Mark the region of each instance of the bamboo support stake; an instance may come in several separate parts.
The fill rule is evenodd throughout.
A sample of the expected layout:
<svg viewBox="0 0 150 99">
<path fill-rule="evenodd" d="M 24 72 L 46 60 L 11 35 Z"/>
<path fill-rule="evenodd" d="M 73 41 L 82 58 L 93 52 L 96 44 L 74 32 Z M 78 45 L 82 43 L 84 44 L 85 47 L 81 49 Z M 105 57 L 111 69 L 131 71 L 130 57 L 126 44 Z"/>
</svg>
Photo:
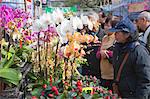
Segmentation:
<svg viewBox="0 0 150 99">
<path fill-rule="evenodd" d="M 25 11 L 27 11 L 27 8 L 26 3 L 27 5 L 26 1 L 27 0 L 24 0 L 24 3 Z"/>
<path fill-rule="evenodd" d="M 3 30 L 4 29 L 0 28 L 0 50 L 1 48 L 2 38 L 2 34 L 3 36 L 2 32 Z M 0 61 L 2 56 L 1 55 L 1 49 L 0 51 Z"/>
</svg>

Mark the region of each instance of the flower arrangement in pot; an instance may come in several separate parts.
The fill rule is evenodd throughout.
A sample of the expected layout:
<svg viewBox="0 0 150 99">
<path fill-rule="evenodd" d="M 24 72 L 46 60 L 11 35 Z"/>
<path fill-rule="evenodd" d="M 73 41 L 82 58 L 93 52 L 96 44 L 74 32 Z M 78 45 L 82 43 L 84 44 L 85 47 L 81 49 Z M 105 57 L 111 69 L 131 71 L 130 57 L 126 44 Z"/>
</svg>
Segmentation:
<svg viewBox="0 0 150 99">
<path fill-rule="evenodd" d="M 23 34 L 22 30 L 24 30 L 30 27 L 30 26 L 27 20 L 30 18 L 29 14 L 24 11 L 20 9 L 14 9 L 10 7 L 4 5 L 0 7 L 0 12 L 4 12 L 0 14 L 0 18 L 1 24 L 0 23 L 1 30 L 0 34 L 1 32 L 2 39 L 0 40 L 1 44 L 0 66 L 0 78 L 3 83 L 5 83 L 5 87 L 3 87 L 2 94 L 3 95 L 10 96 L 8 95 L 13 93 L 17 91 L 13 91 L 12 93 L 13 88 L 19 87 L 20 84 L 22 79 L 22 76 L 24 76 L 24 70 L 22 70 L 27 63 L 31 63 L 31 54 L 33 50 L 33 49 L 29 47 L 27 42 L 23 40 L 25 40 L 24 34 Z M 5 92 L 6 90 L 7 88 L 7 93 Z M 15 96 L 19 96 L 18 94 Z M 10 91 L 11 89 L 11 93 Z M 19 91 L 19 88 L 18 89 Z"/>
</svg>

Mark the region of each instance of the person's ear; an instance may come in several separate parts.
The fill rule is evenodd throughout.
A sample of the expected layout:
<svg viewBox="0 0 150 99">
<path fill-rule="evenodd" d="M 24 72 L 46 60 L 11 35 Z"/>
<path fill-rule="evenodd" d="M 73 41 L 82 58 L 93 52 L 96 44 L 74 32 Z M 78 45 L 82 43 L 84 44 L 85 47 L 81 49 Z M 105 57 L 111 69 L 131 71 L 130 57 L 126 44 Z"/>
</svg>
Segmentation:
<svg viewBox="0 0 150 99">
<path fill-rule="evenodd" d="M 142 22 L 146 22 L 148 20 L 144 17 L 140 18 L 144 21 Z"/>
<path fill-rule="evenodd" d="M 130 37 L 130 33 L 125 33 L 125 38 L 129 38 Z"/>
</svg>

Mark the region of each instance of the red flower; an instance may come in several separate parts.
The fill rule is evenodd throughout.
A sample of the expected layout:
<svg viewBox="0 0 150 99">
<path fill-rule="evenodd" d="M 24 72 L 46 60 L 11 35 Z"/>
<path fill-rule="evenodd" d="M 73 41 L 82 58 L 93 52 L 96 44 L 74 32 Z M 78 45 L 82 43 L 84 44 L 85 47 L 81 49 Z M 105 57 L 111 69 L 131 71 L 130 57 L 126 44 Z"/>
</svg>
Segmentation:
<svg viewBox="0 0 150 99">
<path fill-rule="evenodd" d="M 67 53 L 66 56 L 69 58 L 71 55 L 71 53 Z"/>
<path fill-rule="evenodd" d="M 52 86 L 52 76 L 50 76 L 50 86 Z"/>
<path fill-rule="evenodd" d="M 110 99 L 110 96 L 106 96 L 105 99 Z"/>
<path fill-rule="evenodd" d="M 52 94 L 48 94 L 49 97 L 52 98 L 55 96 Z"/>
<path fill-rule="evenodd" d="M 55 92 L 55 95 L 59 95 L 59 94 L 58 90 L 56 86 L 53 86 L 52 89 L 53 92 Z"/>
<path fill-rule="evenodd" d="M 101 92 L 105 91 L 100 87 L 99 90 Z"/>
<path fill-rule="evenodd" d="M 112 96 L 112 90 L 109 90 L 109 92 Z"/>
<path fill-rule="evenodd" d="M 20 48 L 22 48 L 22 40 L 20 40 Z"/>
<path fill-rule="evenodd" d="M 92 93 L 91 91 L 91 95 L 94 95 L 95 94 L 94 90 Z"/>
<path fill-rule="evenodd" d="M 52 86 L 52 91 L 58 91 L 57 87 L 56 86 Z"/>
<path fill-rule="evenodd" d="M 32 99 L 37 99 L 37 97 L 36 96 L 32 96 Z"/>
<path fill-rule="evenodd" d="M 44 96 L 45 94 L 45 92 L 42 92 L 41 95 Z"/>
<path fill-rule="evenodd" d="M 79 92 L 82 92 L 82 87 L 80 86 L 76 87 L 79 89 Z"/>
<path fill-rule="evenodd" d="M 77 83 L 77 87 L 80 86 L 82 86 L 81 82 L 78 80 Z"/>
<path fill-rule="evenodd" d="M 112 99 L 116 99 L 116 96 L 112 96 Z"/>
<path fill-rule="evenodd" d="M 73 99 L 76 99 L 76 96 L 74 96 Z"/>
<path fill-rule="evenodd" d="M 68 85 L 68 82 L 65 82 L 65 85 Z"/>
<path fill-rule="evenodd" d="M 59 92 L 57 91 L 55 91 L 55 95 L 59 95 Z"/>
<path fill-rule="evenodd" d="M 47 87 L 46 83 L 45 85 L 44 83 L 43 88 L 46 89 Z"/>
<path fill-rule="evenodd" d="M 75 92 L 75 89 L 72 89 L 72 92 Z"/>
</svg>

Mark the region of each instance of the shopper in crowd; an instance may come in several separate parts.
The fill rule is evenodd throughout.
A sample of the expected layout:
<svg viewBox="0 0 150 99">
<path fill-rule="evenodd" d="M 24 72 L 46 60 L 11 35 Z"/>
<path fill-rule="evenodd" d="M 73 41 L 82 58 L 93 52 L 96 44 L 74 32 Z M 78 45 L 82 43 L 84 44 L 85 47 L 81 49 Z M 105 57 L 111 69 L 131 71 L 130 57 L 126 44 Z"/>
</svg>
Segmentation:
<svg viewBox="0 0 150 99">
<path fill-rule="evenodd" d="M 99 20 L 100 24 L 98 34 L 97 35 L 100 41 L 102 40 L 102 39 L 105 35 L 104 28 L 104 24 L 107 17 L 103 11 L 100 11 L 99 14 Z"/>
<path fill-rule="evenodd" d="M 150 99 L 149 94 L 150 96 L 150 57 L 148 53 L 147 49 L 138 42 L 138 36 L 137 29 L 133 23 L 127 18 L 125 19 L 120 21 L 115 27 L 115 28 L 110 29 L 111 32 L 115 32 L 115 37 L 116 41 L 115 46 L 113 52 L 113 60 L 114 72 L 114 76 L 113 91 L 123 98 L 132 99 Z"/>
<path fill-rule="evenodd" d="M 114 33 L 110 32 L 107 31 L 111 28 L 112 28 L 111 21 L 112 23 L 112 17 L 107 17 L 107 18 L 104 25 L 104 30 L 106 34 L 103 38 L 102 41 L 100 49 L 100 62 L 101 78 L 101 86 L 108 88 L 108 89 L 112 90 L 112 85 L 114 74 L 114 70 L 110 59 L 112 58 L 112 48 L 115 41 L 115 37 Z"/>
<path fill-rule="evenodd" d="M 150 52 L 150 12 L 144 11 L 140 13 L 137 20 L 136 19 L 136 24 L 138 28 L 139 32 L 142 32 L 142 35 L 141 33 L 139 38 L 141 42 L 145 47 L 146 45 L 146 47 Z"/>
<path fill-rule="evenodd" d="M 105 87 L 111 90 L 112 90 L 112 84 L 114 76 L 114 70 L 112 64 L 112 56 L 113 52 L 112 52 L 114 41 L 115 43 L 115 36 L 113 32 L 109 32 L 108 30 L 116 25 L 116 23 L 120 20 L 113 19 L 112 15 L 111 17 L 107 17 L 107 18 L 104 25 L 104 30 L 106 34 L 103 38 L 101 44 L 99 52 L 100 50 L 100 63 L 101 79 L 101 86 Z"/>
</svg>

